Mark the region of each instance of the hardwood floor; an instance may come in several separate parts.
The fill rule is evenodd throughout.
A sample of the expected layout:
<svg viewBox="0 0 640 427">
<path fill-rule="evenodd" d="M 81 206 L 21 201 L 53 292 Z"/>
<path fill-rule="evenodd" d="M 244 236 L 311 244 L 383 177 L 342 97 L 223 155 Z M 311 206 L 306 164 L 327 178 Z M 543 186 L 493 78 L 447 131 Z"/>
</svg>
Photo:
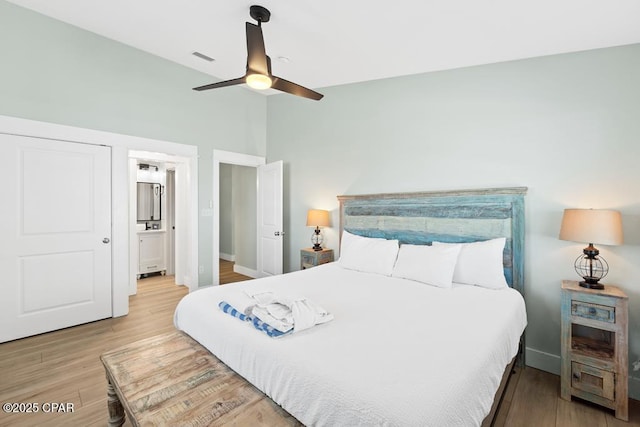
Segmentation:
<svg viewBox="0 0 640 427">
<path fill-rule="evenodd" d="M 220 259 L 220 272 L 219 277 L 221 285 L 224 284 L 242 281 L 249 280 L 253 278 L 241 274 L 235 273 L 233 269 L 234 262 L 224 260 Z"/>
<path fill-rule="evenodd" d="M 108 319 L 6 343 L 0 345 L 0 403 L 39 403 L 40 409 L 38 413 L 16 414 L 0 413 L 0 426 L 105 426 L 107 421 L 106 378 L 98 356 L 107 350 L 145 338 L 173 330 L 172 314 L 177 303 L 187 292 L 186 288 L 173 284 L 173 277 L 153 276 L 139 281 L 138 294 L 130 298 L 130 315 L 118 318 Z M 640 426 L 640 401 L 630 400 L 630 423 L 615 420 L 611 412 L 596 406 L 576 401 L 567 402 L 559 398 L 559 377 L 533 368 L 526 368 L 515 373 L 494 424 L 499 427 L 547 427 L 598 426 L 607 427 Z M 73 404 L 73 412 L 61 413 L 44 412 L 42 404 L 50 402 Z"/>
<path fill-rule="evenodd" d="M 106 384 L 104 369 L 98 357 L 104 351 L 148 337 L 174 330 L 172 317 L 176 304 L 189 291 L 186 287 L 174 285 L 173 276 L 152 276 L 138 281 L 138 293 L 130 298 L 130 313 L 126 316 L 98 321 L 6 343 L 0 344 L 0 402 L 39 403 L 40 409 L 37 413 L 17 414 L 0 412 L 0 426 L 105 426 L 107 421 Z M 45 413 L 41 405 L 47 402 L 69 403 L 73 405 L 73 413 Z"/>
<path fill-rule="evenodd" d="M 624 422 L 615 418 L 612 411 L 593 404 L 575 399 L 569 402 L 560 398 L 560 377 L 531 367 L 527 367 L 523 369 L 517 369 L 510 383 L 494 424 L 495 427 L 607 427 L 640 426 L 640 401 L 629 399 L 629 422 Z"/>
</svg>

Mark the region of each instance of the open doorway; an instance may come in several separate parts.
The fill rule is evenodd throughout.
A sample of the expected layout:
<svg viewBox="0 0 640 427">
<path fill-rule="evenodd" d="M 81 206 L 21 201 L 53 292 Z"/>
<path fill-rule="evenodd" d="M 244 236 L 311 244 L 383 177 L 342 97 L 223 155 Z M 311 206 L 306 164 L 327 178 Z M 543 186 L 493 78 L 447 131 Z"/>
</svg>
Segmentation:
<svg viewBox="0 0 640 427">
<path fill-rule="evenodd" d="M 213 285 L 220 284 L 220 182 L 220 170 L 222 164 L 245 166 L 256 170 L 254 191 L 250 193 L 256 196 L 256 248 L 257 268 L 256 277 L 263 277 L 272 275 L 283 274 L 283 239 L 285 234 L 283 230 L 283 161 L 278 161 L 267 164 L 264 157 L 255 156 L 218 150 L 213 150 L 213 198 L 212 202 L 213 214 Z"/>
<path fill-rule="evenodd" d="M 220 166 L 219 180 L 220 196 L 219 202 L 220 234 L 219 256 L 220 260 L 219 283 L 223 284 L 258 277 L 257 264 L 257 196 L 256 191 L 257 171 L 254 167 L 223 163 Z"/>
<path fill-rule="evenodd" d="M 192 238 L 189 225 L 194 208 L 189 201 L 193 199 L 190 193 L 189 180 L 190 172 L 189 159 L 162 153 L 135 151 L 129 151 L 129 182 L 130 252 L 130 270 L 129 295 L 136 294 L 138 280 L 158 274 L 171 276 L 177 285 L 186 285 L 192 290 L 197 288 L 197 276 L 193 277 L 193 254 L 189 243 Z M 149 198 L 139 199 L 140 187 L 149 187 Z M 144 213 L 145 209 L 150 209 L 154 214 Z M 145 204 L 150 204 L 150 208 L 145 208 Z"/>
<path fill-rule="evenodd" d="M 229 203 L 232 207 L 234 167 L 242 167 L 252 169 L 253 175 L 253 191 L 245 195 L 256 201 L 257 194 L 255 172 L 257 167 L 266 163 L 265 157 L 255 156 L 218 150 L 213 151 L 213 174 L 214 178 L 213 195 L 213 285 L 220 285 L 220 267 L 221 251 L 221 237 L 221 214 L 224 222 L 223 226 L 227 227 L 230 221 L 237 221 L 236 217 L 239 212 L 233 212 L 233 208 L 229 208 Z M 233 244 L 234 238 L 233 230 L 225 230 L 224 244 L 225 252 Z M 251 173 L 237 169 L 236 174 L 237 180 L 245 181 L 250 180 Z M 256 278 L 256 272 L 244 271 L 240 274 Z M 223 211 L 221 205 L 224 200 L 227 209 Z M 240 221 L 247 221 L 246 211 Z M 246 189 L 244 183 L 241 188 Z M 255 221 L 253 227 L 255 232 Z"/>
</svg>

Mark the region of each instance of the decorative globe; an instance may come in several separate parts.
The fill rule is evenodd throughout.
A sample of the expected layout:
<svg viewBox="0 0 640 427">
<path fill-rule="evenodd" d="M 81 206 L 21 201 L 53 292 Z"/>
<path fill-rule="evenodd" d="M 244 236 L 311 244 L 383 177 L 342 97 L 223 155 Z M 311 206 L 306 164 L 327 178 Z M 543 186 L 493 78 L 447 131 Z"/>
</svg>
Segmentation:
<svg viewBox="0 0 640 427">
<path fill-rule="evenodd" d="M 607 262 L 602 257 L 591 257 L 587 255 L 581 255 L 575 260 L 574 265 L 576 272 L 588 283 L 596 283 L 601 279 L 607 275 L 609 267 Z"/>
<path fill-rule="evenodd" d="M 321 246 L 323 242 L 323 237 L 322 233 L 317 233 L 319 234 L 313 233 L 315 234 L 312 234 L 311 240 L 315 247 Z"/>
</svg>

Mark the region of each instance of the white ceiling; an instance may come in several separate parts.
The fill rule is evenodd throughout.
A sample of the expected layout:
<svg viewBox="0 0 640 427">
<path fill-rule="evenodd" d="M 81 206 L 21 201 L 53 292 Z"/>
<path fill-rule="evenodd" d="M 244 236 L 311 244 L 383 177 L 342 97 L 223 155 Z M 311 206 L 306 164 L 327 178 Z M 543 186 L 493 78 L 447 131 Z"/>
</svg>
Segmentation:
<svg viewBox="0 0 640 427">
<path fill-rule="evenodd" d="M 640 43 L 640 0 L 547 0 L 525 1 L 503 0 L 399 0 L 391 1 L 335 0 L 314 1 L 294 0 L 8 0 L 13 3 L 211 75 L 211 81 L 196 82 L 202 84 L 239 77 L 244 74 L 246 61 L 245 21 L 255 22 L 249 17 L 249 5 L 258 3 L 271 11 L 271 21 L 263 25 L 266 49 L 273 62 L 273 74 L 314 89 L 335 85 L 554 54 L 629 44 Z M 211 64 L 192 55 L 194 50 L 216 59 Z M 282 56 L 290 58 L 288 63 L 277 60 Z"/>
</svg>

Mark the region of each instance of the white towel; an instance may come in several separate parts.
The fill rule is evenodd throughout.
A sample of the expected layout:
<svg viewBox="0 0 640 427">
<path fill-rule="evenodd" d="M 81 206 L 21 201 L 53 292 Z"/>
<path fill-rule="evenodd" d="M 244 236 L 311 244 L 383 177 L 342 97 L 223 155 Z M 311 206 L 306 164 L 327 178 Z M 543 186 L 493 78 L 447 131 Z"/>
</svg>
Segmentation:
<svg viewBox="0 0 640 427">
<path fill-rule="evenodd" d="M 265 323 L 281 332 L 285 333 L 292 330 L 299 331 L 310 328 L 316 325 L 332 320 L 333 316 L 323 308 L 303 297 L 297 296 L 281 296 L 269 291 L 257 291 L 246 290 L 227 294 L 225 302 L 247 316 L 256 317 Z"/>
<path fill-rule="evenodd" d="M 265 305 L 272 303 L 276 300 L 276 295 L 271 291 L 255 291 L 245 290 L 246 294 L 250 297 L 254 299 L 256 304 Z"/>
<path fill-rule="evenodd" d="M 287 332 L 294 328 L 294 323 L 295 323 L 292 312 L 289 306 L 278 303 L 269 303 L 271 304 L 257 305 L 253 307 L 251 315 L 256 317 L 265 323 L 281 332 Z"/>
<path fill-rule="evenodd" d="M 333 319 L 333 315 L 329 313 L 321 307 L 307 299 L 301 299 L 293 302 L 291 308 L 294 320 L 294 332 L 310 328 L 318 324 L 325 323 Z"/>
<path fill-rule="evenodd" d="M 293 328 L 295 332 L 310 328 L 318 324 L 325 323 L 333 319 L 333 316 L 324 309 L 316 304 L 303 297 L 295 298 L 280 297 L 276 295 L 272 295 L 272 299 L 267 303 L 267 299 L 253 307 L 252 314 L 269 325 L 282 332 L 287 332 Z"/>
<path fill-rule="evenodd" d="M 249 293 L 245 291 L 238 291 L 227 294 L 225 298 L 226 302 L 238 311 L 250 317 L 253 308 L 257 304 L 265 301 L 269 301 L 272 299 L 271 292 L 255 294 Z"/>
</svg>

